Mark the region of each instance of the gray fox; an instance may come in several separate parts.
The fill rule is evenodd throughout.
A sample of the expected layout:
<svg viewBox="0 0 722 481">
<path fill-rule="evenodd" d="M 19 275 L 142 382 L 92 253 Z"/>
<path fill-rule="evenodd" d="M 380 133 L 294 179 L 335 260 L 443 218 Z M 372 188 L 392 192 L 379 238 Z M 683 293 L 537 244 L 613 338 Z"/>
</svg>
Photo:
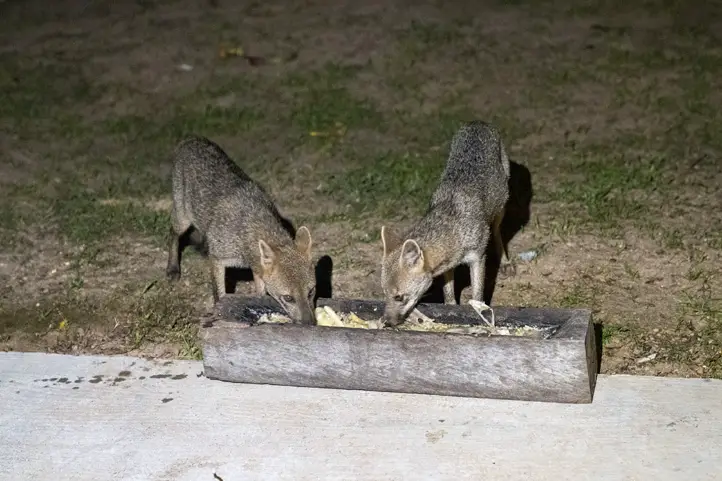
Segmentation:
<svg viewBox="0 0 722 481">
<path fill-rule="evenodd" d="M 454 268 L 465 262 L 470 268 L 472 299 L 482 301 L 483 279 L 482 268 L 491 230 L 496 250 L 501 259 L 504 272 L 514 273 L 500 234 L 500 227 L 509 193 L 510 162 L 498 130 L 490 124 L 480 121 L 473 121 L 464 124 L 456 133 L 451 142 L 449 156 L 439 184 L 431 199 L 426 214 L 403 236 L 383 225 L 381 229 L 383 252 L 381 279 L 386 303 L 384 322 L 392 326 L 402 322 L 430 287 L 434 277 L 444 274 L 444 299 L 447 304 L 456 304 L 454 292 Z"/>
<path fill-rule="evenodd" d="M 179 143 L 173 154 L 172 185 L 173 200 L 168 261 L 166 272 L 170 280 L 180 279 L 181 246 L 179 241 L 189 230 L 192 242 L 202 241 L 211 263 L 214 301 L 225 295 L 225 270 L 229 267 L 248 268 L 252 270 L 257 295 L 269 294 L 282 306 L 292 319 L 307 324 L 314 324 L 315 273 L 311 261 L 312 236 L 305 226 L 300 227 L 293 238 L 286 220 L 281 216 L 269 195 L 240 168 L 229 157 L 217 144 L 203 137 L 192 136 Z"/>
</svg>

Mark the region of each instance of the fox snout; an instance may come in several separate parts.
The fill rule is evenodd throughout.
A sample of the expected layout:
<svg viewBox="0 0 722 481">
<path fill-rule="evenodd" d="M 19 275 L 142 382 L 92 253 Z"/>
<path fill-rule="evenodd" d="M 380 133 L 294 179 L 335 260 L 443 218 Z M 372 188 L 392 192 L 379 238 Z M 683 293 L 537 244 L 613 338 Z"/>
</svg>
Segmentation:
<svg viewBox="0 0 722 481">
<path fill-rule="evenodd" d="M 392 327 L 394 327 L 403 322 L 405 317 L 402 308 L 404 306 L 397 306 L 392 303 L 387 302 L 382 319 L 385 325 Z"/>
<path fill-rule="evenodd" d="M 300 323 L 304 325 L 315 325 L 316 323 L 315 314 L 312 306 L 309 306 L 301 312 Z"/>
<path fill-rule="evenodd" d="M 313 307 L 310 302 L 304 302 L 291 306 L 285 305 L 284 307 L 287 313 L 295 323 L 298 323 L 304 325 L 315 325 L 316 321 Z"/>
</svg>

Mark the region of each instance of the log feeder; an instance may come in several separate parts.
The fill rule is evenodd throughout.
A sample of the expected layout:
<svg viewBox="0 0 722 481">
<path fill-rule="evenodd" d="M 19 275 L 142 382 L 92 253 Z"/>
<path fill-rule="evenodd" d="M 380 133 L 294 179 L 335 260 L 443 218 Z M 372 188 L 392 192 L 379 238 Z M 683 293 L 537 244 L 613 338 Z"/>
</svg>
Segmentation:
<svg viewBox="0 0 722 481">
<path fill-rule="evenodd" d="M 536 338 L 512 336 L 477 336 L 432 332 L 399 331 L 390 329 L 374 330 L 288 324 L 254 324 L 262 314 L 282 313 L 280 306 L 269 297 L 246 297 L 228 294 L 216 304 L 213 314 L 201 324 L 205 376 L 211 379 L 243 383 L 393 392 L 564 403 L 592 403 L 597 373 L 597 348 L 591 314 L 587 309 L 518 308 L 494 307 L 496 325 L 502 327 L 539 327 L 545 335 Z M 420 304 L 417 309 L 438 322 L 472 325 L 483 322 L 469 305 Z M 317 306 L 327 305 L 339 313 L 353 312 L 364 320 L 378 319 L 383 311 L 383 302 L 372 300 L 318 299 Z"/>
</svg>

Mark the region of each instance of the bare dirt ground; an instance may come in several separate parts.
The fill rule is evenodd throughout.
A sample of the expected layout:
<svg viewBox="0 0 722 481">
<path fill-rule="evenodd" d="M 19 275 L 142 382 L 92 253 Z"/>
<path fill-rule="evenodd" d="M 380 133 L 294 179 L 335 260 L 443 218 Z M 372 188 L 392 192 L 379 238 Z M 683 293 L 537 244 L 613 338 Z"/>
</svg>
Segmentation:
<svg viewBox="0 0 722 481">
<path fill-rule="evenodd" d="M 209 272 L 202 258 L 186 250 L 182 282 L 170 286 L 164 276 L 170 197 L 169 152 L 184 135 L 197 132 L 219 142 L 247 172 L 265 184 L 295 224 L 310 225 L 316 256 L 332 257 L 334 297 L 379 297 L 380 225 L 407 225 L 422 213 L 443 166 L 449 141 L 461 121 L 476 118 L 492 121 L 502 130 L 514 160 L 529 170 L 533 191 L 530 220 L 510 242 L 511 255 L 534 251 L 533 261 L 517 260 L 517 275 L 497 282 L 493 305 L 589 307 L 604 328 L 602 372 L 722 377 L 722 314 L 720 266 L 722 247 L 721 171 L 722 14 L 716 4 L 665 2 L 327 2 L 134 1 L 106 2 L 28 0 L 0 2 L 0 286 L 0 349 L 200 357 L 195 335 L 197 317 L 210 306 Z M 239 47 L 254 59 L 220 54 L 223 49 Z M 237 291 L 251 292 L 251 285 L 240 283 Z"/>
</svg>

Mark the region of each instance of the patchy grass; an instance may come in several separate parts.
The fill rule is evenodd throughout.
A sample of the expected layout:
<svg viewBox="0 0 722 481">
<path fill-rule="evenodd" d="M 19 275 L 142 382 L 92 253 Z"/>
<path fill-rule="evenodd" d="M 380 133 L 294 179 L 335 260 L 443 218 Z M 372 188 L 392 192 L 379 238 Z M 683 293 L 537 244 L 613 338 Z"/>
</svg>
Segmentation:
<svg viewBox="0 0 722 481">
<path fill-rule="evenodd" d="M 42 342 L 47 350 L 54 352 L 76 352 L 100 350 L 113 353 L 132 353 L 149 344 L 170 344 L 170 354 L 189 359 L 201 359 L 201 352 L 197 340 L 197 320 L 194 316 L 194 306 L 182 298 L 171 294 L 166 287 L 158 287 L 157 281 L 152 281 L 139 292 L 126 288 L 105 299 L 106 304 L 101 305 L 84 295 L 85 280 L 80 270 L 76 270 L 65 284 L 64 292 L 58 292 L 51 300 L 21 307 L 10 306 L 2 311 L 0 322 L 1 340 L 11 346 L 20 348 Z M 109 311 L 113 316 L 107 318 Z"/>
<path fill-rule="evenodd" d="M 365 215 L 377 217 L 390 217 L 409 210 L 417 215 L 427 206 L 420 200 L 429 197 L 440 175 L 443 165 L 443 159 L 406 153 L 399 155 L 389 152 L 372 159 L 362 166 L 345 172 L 341 175 L 332 177 L 326 191 L 328 195 L 352 205 L 349 216 L 358 216 Z"/>
<path fill-rule="evenodd" d="M 371 101 L 355 97 L 349 90 L 347 85 L 359 71 L 358 67 L 343 66 L 336 64 L 328 64 L 321 69 L 307 73 L 293 73 L 283 80 L 281 87 L 287 89 L 292 99 L 289 119 L 293 126 L 299 130 L 301 135 L 308 135 L 314 131 L 313 137 L 324 137 L 341 128 L 345 129 L 383 127 L 383 118 Z"/>
<path fill-rule="evenodd" d="M 614 340 L 618 339 L 626 333 L 625 329 L 622 327 L 614 325 L 607 326 L 603 326 L 602 333 L 602 343 L 603 347 L 607 346 Z"/>
<path fill-rule="evenodd" d="M 170 189 L 170 152 L 182 137 L 193 132 L 216 140 L 244 169 L 267 186 L 285 213 L 311 227 L 317 252 L 334 257 L 334 292 L 336 296 L 377 297 L 381 223 L 408 223 L 424 211 L 443 168 L 452 135 L 462 121 L 477 118 L 492 121 L 502 131 L 513 160 L 529 168 L 533 189 L 530 221 L 510 243 L 511 253 L 535 249 L 536 259 L 519 263 L 517 276 L 498 283 L 494 304 L 588 307 L 603 326 L 603 372 L 722 377 L 719 300 L 722 235 L 717 158 L 722 154 L 720 102 L 722 59 L 719 36 L 722 14 L 712 3 L 692 12 L 675 2 L 652 3 L 606 2 L 508 2 L 451 9 L 427 1 L 414 12 L 394 3 L 374 6 L 312 4 L 296 10 L 277 3 L 210 7 L 182 0 L 128 5 L 117 11 L 76 1 L 53 7 L 33 1 L 3 6 L 0 37 L 8 47 L 0 55 L 0 236 L 5 248 L 0 257 L 0 338 L 5 349 L 46 349 L 61 352 L 126 352 L 197 357 L 194 320 L 208 307 L 208 268 L 201 258 L 188 251 L 181 282 L 171 286 L 163 278 Z M 219 46 L 238 46 L 268 61 L 254 66 L 238 57 L 218 58 Z"/>
<path fill-rule="evenodd" d="M 434 114 L 418 119 L 408 118 L 404 120 L 394 119 L 393 123 L 400 122 L 396 129 L 402 136 L 399 148 L 368 154 L 354 152 L 358 165 L 330 176 L 324 192 L 330 199 L 339 200 L 350 207 L 348 211 L 348 217 L 374 218 L 405 217 L 423 214 L 443 170 L 450 139 L 463 121 L 473 117 L 467 113 L 450 114 L 443 108 Z"/>
<path fill-rule="evenodd" d="M 110 204 L 87 193 L 80 193 L 59 200 L 55 206 L 55 212 L 59 227 L 59 231 L 68 241 L 79 244 L 92 244 L 107 241 L 112 238 L 129 234 L 158 239 L 165 238 L 168 232 L 170 219 L 167 212 L 159 212 L 131 202 L 116 204 Z"/>
<path fill-rule="evenodd" d="M 655 158 L 639 158 L 630 164 L 628 157 L 619 156 L 616 152 L 598 152 L 593 153 L 588 151 L 587 156 L 569 164 L 571 170 L 581 173 L 578 179 L 564 181 L 551 195 L 553 199 L 569 205 L 578 205 L 583 208 L 586 215 L 581 218 L 587 225 L 599 229 L 620 229 L 629 221 L 648 219 L 654 206 L 654 197 L 662 186 L 663 178 L 660 166 L 666 164 L 665 159 Z"/>
<path fill-rule="evenodd" d="M 579 283 L 575 283 L 571 289 L 562 295 L 558 302 L 559 306 L 565 308 L 582 308 L 586 306 L 592 307 L 594 303 L 594 292 L 590 286 Z"/>
</svg>

